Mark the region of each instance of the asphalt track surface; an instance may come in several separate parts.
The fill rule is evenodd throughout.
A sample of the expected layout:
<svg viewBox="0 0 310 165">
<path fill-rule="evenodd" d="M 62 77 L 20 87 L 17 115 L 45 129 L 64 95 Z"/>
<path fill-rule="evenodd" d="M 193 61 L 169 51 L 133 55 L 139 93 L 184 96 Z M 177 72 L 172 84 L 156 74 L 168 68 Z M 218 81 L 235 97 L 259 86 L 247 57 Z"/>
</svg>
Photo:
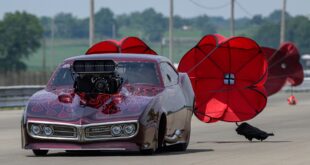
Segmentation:
<svg viewBox="0 0 310 165">
<path fill-rule="evenodd" d="M 19 125 L 22 112 L 18 110 L 8 111 L 0 111 L 0 165 L 16 165 L 21 164 L 26 165 L 30 164 L 53 165 L 94 165 L 98 164 L 105 165 L 117 165 L 122 164 L 147 165 L 158 164 L 163 165 L 167 164 L 172 165 L 188 164 L 207 165 L 222 165 L 226 164 L 233 165 L 296 165 L 310 165 L 310 93 L 297 93 L 296 95 L 299 101 L 297 106 L 289 106 L 285 99 L 290 95 L 287 93 L 282 93 L 274 96 L 269 99 L 267 108 L 258 116 L 249 123 L 263 130 L 275 133 L 275 137 L 270 137 L 264 142 L 257 141 L 249 142 L 243 137 L 236 134 L 235 130 L 236 126 L 232 123 L 225 123 L 221 122 L 213 124 L 205 124 L 199 121 L 194 116 L 192 123 L 192 134 L 189 149 L 185 152 L 165 152 L 149 156 L 144 156 L 137 153 L 119 152 L 85 153 L 66 153 L 63 151 L 49 153 L 47 157 L 34 157 L 31 151 L 21 149 L 20 138 L 20 129 Z"/>
</svg>

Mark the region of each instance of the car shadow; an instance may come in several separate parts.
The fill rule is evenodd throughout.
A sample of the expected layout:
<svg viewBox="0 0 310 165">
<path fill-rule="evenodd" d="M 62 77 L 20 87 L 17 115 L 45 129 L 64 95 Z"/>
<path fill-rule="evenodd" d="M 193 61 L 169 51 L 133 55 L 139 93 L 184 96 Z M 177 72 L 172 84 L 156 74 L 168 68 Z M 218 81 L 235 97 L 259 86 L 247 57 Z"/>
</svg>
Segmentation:
<svg viewBox="0 0 310 165">
<path fill-rule="evenodd" d="M 160 156 L 165 155 L 180 155 L 191 154 L 205 152 L 212 152 L 215 150 L 211 149 L 188 149 L 185 151 L 175 151 L 172 149 L 170 149 L 169 147 L 164 151 L 162 152 L 155 155 L 155 156 L 158 155 Z"/>
<path fill-rule="evenodd" d="M 42 157 L 90 157 L 109 156 L 163 156 L 178 155 L 191 154 L 205 152 L 211 152 L 215 150 L 211 149 L 188 149 L 185 151 L 174 151 L 167 148 L 166 150 L 161 152 L 157 152 L 152 155 L 144 155 L 139 152 L 118 151 L 73 151 L 65 152 L 51 153 Z M 41 157 L 39 156 L 29 155 L 26 157 Z"/>
<path fill-rule="evenodd" d="M 227 144 L 232 143 L 230 144 L 237 143 L 242 143 L 246 144 L 253 143 L 289 143 L 293 141 L 262 141 L 254 140 L 252 141 L 198 141 L 195 143 L 212 143 L 223 144 Z"/>
</svg>

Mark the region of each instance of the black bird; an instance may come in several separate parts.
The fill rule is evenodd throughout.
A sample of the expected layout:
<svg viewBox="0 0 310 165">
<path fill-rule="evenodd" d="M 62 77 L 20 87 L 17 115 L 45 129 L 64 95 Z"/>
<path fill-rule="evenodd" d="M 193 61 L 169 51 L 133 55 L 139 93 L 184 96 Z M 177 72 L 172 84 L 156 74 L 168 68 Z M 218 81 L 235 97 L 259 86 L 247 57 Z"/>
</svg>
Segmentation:
<svg viewBox="0 0 310 165">
<path fill-rule="evenodd" d="M 240 135 L 246 136 L 244 137 L 250 141 L 254 138 L 258 140 L 262 141 L 269 137 L 270 136 L 274 136 L 274 134 L 272 133 L 268 133 L 261 130 L 257 128 L 252 126 L 249 124 L 245 122 L 239 125 L 236 123 L 238 127 L 236 128 L 236 132 Z"/>
</svg>

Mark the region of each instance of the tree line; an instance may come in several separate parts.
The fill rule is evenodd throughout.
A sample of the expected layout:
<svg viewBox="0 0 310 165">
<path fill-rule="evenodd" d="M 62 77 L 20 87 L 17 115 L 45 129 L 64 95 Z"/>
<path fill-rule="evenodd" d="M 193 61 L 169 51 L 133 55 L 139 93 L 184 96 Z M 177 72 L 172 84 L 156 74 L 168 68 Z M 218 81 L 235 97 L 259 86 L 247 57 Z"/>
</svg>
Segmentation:
<svg viewBox="0 0 310 165">
<path fill-rule="evenodd" d="M 151 8 L 146 9 L 140 12 L 133 12 L 128 14 L 116 15 L 108 8 L 102 8 L 95 13 L 95 33 L 98 38 L 104 38 L 123 37 L 120 31 L 124 29 L 130 29 L 138 33 L 140 37 L 146 40 L 155 42 L 160 41 L 168 30 L 168 17 L 167 17 Z M 261 15 L 255 15 L 251 18 L 237 18 L 235 23 L 238 35 L 250 37 L 257 41 L 262 45 L 277 48 L 279 45 L 280 36 L 279 32 L 280 30 L 281 10 L 276 10 L 269 15 L 265 17 Z M 88 24 L 89 18 L 80 19 L 69 13 L 60 13 L 53 17 L 41 17 L 40 20 L 44 30 L 44 36 L 48 37 L 52 36 L 60 38 L 88 38 Z M 206 15 L 202 15 L 190 18 L 186 18 L 176 15 L 174 19 L 174 29 L 185 29 L 187 28 L 199 31 L 202 36 L 206 34 L 214 33 L 229 32 L 230 20 L 222 17 L 214 17 Z M 297 44 L 303 53 L 310 53 L 310 31 L 308 30 L 310 26 L 309 18 L 305 16 L 292 16 L 288 13 L 286 13 L 287 26 L 286 31 L 286 40 L 294 42 Z"/>
<path fill-rule="evenodd" d="M 42 37 L 47 38 L 53 37 L 58 38 L 71 38 L 75 39 L 84 38 L 88 38 L 89 22 L 89 18 L 79 18 L 69 13 L 60 13 L 53 17 L 40 17 L 24 12 L 17 12 L 13 13 L 7 13 L 0 22 L 0 70 L 22 70 L 26 69 L 26 65 L 22 62 L 21 58 L 26 58 L 41 46 Z M 95 33 L 97 37 L 101 39 L 110 38 L 119 38 L 124 37 L 124 31 L 132 32 L 132 35 L 137 35 L 145 40 L 153 42 L 160 42 L 168 31 L 168 17 L 150 8 L 138 12 L 134 12 L 127 14 L 116 15 L 108 8 L 102 8 L 95 13 Z M 235 21 L 237 35 L 249 37 L 255 40 L 261 45 L 277 48 L 279 46 L 280 34 L 280 30 L 281 10 L 276 10 L 267 16 L 255 15 L 250 18 L 240 18 Z M 174 29 L 182 31 L 198 31 L 201 36 L 212 33 L 225 33 L 229 35 L 230 20 L 222 17 L 213 17 L 206 15 L 202 15 L 190 18 L 186 18 L 176 15 L 174 18 Z M 302 53 L 310 53 L 310 22 L 308 17 L 304 16 L 292 16 L 286 12 L 287 27 L 286 28 L 286 40 L 294 42 L 300 49 Z M 180 37 L 176 35 L 175 38 Z"/>
</svg>

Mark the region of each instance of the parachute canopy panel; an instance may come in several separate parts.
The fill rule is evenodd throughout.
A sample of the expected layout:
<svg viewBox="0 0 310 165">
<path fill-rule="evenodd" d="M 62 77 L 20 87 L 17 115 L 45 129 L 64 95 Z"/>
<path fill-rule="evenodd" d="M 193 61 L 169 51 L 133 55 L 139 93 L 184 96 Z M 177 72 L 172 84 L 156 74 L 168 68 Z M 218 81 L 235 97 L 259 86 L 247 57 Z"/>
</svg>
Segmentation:
<svg viewBox="0 0 310 165">
<path fill-rule="evenodd" d="M 144 54 L 157 55 L 157 53 L 153 50 L 146 44 L 140 39 L 136 37 L 127 37 L 125 38 L 124 38 L 120 41 L 119 42 L 115 40 L 108 40 L 97 43 L 87 50 L 86 55 L 96 54 L 115 53 L 125 53 Z"/>
<path fill-rule="evenodd" d="M 303 70 L 302 66 L 300 62 L 300 55 L 298 50 L 296 46 L 292 43 L 287 42 L 282 44 L 280 48 L 278 50 L 271 48 L 266 47 L 262 47 L 262 49 L 268 61 L 268 78 L 266 83 L 265 86 L 269 96 L 276 93 L 281 90 L 283 86 L 287 83 L 288 83 L 293 86 L 297 86 L 301 84 L 303 82 L 304 76 Z"/>
<path fill-rule="evenodd" d="M 237 122 L 248 120 L 254 117 L 263 110 L 266 105 L 267 99 L 264 87 L 267 74 L 267 62 L 260 48 L 255 41 L 244 37 L 234 37 L 225 39 L 225 37 L 218 35 L 208 35 L 202 38 L 198 44 L 184 55 L 179 64 L 178 71 L 188 73 L 196 96 L 195 109 L 196 107 L 195 114 L 201 121 L 210 123 L 218 121 Z"/>
<path fill-rule="evenodd" d="M 119 49 L 117 41 L 111 40 L 106 40 L 108 41 L 103 41 L 98 43 L 94 45 L 90 48 L 88 49 L 86 53 L 87 55 L 92 54 L 97 54 L 114 53 L 119 53 Z"/>
</svg>

